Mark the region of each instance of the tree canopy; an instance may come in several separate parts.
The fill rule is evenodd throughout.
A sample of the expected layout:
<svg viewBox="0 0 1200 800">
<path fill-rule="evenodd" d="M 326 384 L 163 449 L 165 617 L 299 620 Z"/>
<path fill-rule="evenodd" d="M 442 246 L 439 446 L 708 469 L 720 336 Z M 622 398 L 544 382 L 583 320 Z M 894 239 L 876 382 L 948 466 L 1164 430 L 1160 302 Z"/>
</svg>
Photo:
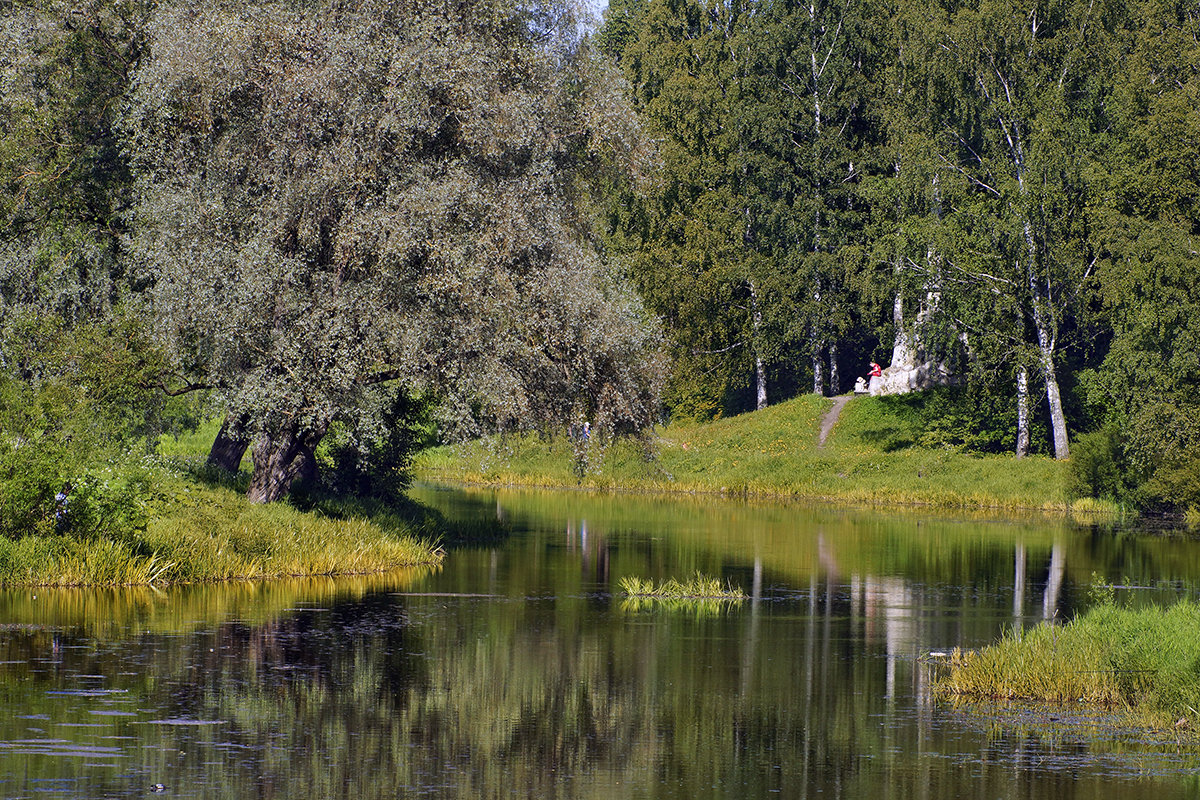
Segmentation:
<svg viewBox="0 0 1200 800">
<path fill-rule="evenodd" d="M 235 438 L 255 440 L 251 498 L 271 501 L 286 491 L 332 422 L 379 409 L 383 390 L 435 397 L 443 424 L 464 433 L 586 420 L 612 432 L 642 428 L 656 418 L 659 377 L 656 329 L 637 299 L 597 257 L 584 207 L 590 171 L 633 168 L 641 146 L 635 121 L 578 38 L 566 10 L 552 5 L 360 2 L 356 3 L 187 3 L 159 8 L 147 35 L 150 54 L 137 69 L 124 126 L 139 179 L 135 257 L 149 284 L 148 305 L 180 388 L 208 387 L 226 403 Z"/>
</svg>

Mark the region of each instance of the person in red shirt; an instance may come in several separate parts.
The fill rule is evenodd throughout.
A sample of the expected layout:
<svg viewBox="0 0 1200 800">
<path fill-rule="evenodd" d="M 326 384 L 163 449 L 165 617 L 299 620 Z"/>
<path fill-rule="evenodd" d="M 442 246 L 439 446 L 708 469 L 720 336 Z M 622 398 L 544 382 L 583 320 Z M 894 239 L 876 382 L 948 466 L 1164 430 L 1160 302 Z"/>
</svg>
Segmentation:
<svg viewBox="0 0 1200 800">
<path fill-rule="evenodd" d="M 869 364 L 871 368 L 869 374 L 870 377 L 881 377 L 882 373 L 882 369 L 880 365 L 873 361 Z"/>
</svg>

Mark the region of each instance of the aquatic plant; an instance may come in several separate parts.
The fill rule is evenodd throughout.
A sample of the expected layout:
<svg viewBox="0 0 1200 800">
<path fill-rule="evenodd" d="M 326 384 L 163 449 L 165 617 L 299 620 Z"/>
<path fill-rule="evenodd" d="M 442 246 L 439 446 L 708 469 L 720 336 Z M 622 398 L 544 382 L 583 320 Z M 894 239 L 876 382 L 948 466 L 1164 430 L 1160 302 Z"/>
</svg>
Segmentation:
<svg viewBox="0 0 1200 800">
<path fill-rule="evenodd" d="M 672 578 L 657 584 L 652 580 L 629 576 L 620 579 L 619 586 L 625 595 L 635 597 L 674 600 L 741 600 L 747 597 L 741 589 L 728 584 L 724 584 L 718 579 L 705 576 L 698 572 L 691 578 L 682 582 Z"/>
</svg>

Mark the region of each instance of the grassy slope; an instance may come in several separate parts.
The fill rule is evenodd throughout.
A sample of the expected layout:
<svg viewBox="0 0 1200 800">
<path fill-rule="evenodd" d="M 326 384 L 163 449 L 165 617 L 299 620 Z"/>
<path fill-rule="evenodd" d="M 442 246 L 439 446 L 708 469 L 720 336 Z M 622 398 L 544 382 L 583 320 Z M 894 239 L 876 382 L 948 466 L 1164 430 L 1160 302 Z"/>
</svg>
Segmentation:
<svg viewBox="0 0 1200 800">
<path fill-rule="evenodd" d="M 498 449 L 481 443 L 439 448 L 420 455 L 415 466 L 419 476 L 477 483 L 622 488 L 676 492 L 711 492 L 835 500 L 859 503 L 911 503 L 937 506 L 1064 510 L 1063 464 L 1044 457 L 973 456 L 954 451 L 905 446 L 919 434 L 884 399 L 859 397 L 848 402 L 823 450 L 816 447 L 820 422 L 833 401 L 809 395 L 756 412 L 702 424 L 673 424 L 659 431 L 649 460 L 634 443 L 621 443 L 609 449 L 580 481 L 573 473 L 570 444 L 563 439 L 547 440 L 530 437 L 506 440 Z"/>
</svg>

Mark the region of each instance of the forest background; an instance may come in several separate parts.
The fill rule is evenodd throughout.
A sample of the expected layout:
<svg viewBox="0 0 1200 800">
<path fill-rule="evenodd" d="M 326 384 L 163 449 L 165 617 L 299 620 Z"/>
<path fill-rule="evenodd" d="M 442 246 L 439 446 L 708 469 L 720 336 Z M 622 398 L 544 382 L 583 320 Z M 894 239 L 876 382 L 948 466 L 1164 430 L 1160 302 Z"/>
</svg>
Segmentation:
<svg viewBox="0 0 1200 800">
<path fill-rule="evenodd" d="M 666 418 L 709 419 L 755 409 L 804 393 L 842 394 L 867 362 L 902 352 L 949 367 L 954 384 L 927 395 L 924 447 L 1069 458 L 1076 492 L 1155 510 L 1200 507 L 1200 258 L 1193 242 L 1200 223 L 1200 12 L 1183 2 L 1100 0 L 972 3 L 857 0 L 812 3 L 615 0 L 593 33 L 568 6 L 417 2 L 207 4 L 30 0 L 1 4 L 0 194 L 0 526 L 10 535 L 52 530 L 64 488 L 91 532 L 137 527 L 158 437 L 223 419 L 209 462 L 228 469 L 252 451 L 251 499 L 276 500 L 305 480 L 330 492 L 394 492 L 412 451 L 440 438 L 502 430 L 594 427 L 600 437 L 637 433 Z"/>
</svg>

